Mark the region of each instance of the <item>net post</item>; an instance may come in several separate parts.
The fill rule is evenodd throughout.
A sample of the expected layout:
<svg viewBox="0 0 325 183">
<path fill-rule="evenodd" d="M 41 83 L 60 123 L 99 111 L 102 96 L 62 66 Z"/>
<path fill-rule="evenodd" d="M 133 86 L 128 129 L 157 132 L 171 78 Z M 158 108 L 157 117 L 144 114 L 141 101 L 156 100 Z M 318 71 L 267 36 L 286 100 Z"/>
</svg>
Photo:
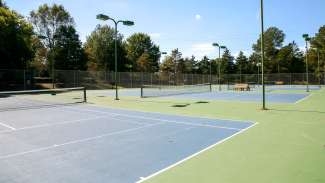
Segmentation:
<svg viewBox="0 0 325 183">
<path fill-rule="evenodd" d="M 144 98 L 143 92 L 143 88 L 145 87 L 141 86 L 141 98 Z"/>
<path fill-rule="evenodd" d="M 87 103 L 87 92 L 86 87 L 83 87 L 83 93 L 84 101 L 82 102 Z"/>
</svg>

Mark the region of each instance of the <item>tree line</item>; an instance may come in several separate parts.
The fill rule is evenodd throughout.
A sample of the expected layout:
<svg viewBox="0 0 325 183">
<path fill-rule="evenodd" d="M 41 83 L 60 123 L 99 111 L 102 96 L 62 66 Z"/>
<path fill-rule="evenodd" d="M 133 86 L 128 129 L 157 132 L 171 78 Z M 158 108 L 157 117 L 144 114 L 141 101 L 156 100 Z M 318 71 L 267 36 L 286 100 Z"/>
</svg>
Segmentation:
<svg viewBox="0 0 325 183">
<path fill-rule="evenodd" d="M 114 51 L 115 31 L 113 27 L 98 25 L 86 39 L 86 41 L 83 45 L 76 30 L 76 25 L 73 18 L 67 10 L 61 5 L 54 4 L 50 5 L 45 4 L 30 12 L 28 18 L 24 17 L 17 12 L 11 9 L 1 0 L 0 1 L 0 69 L 31 69 L 46 73 L 50 73 L 52 67 L 58 70 L 102 70 L 113 71 L 115 66 L 114 63 Z M 238 56 L 234 57 L 229 49 L 224 50 L 221 58 L 211 59 L 205 56 L 201 60 L 194 57 L 183 57 L 181 52 L 177 49 L 172 50 L 171 55 L 166 55 L 160 64 L 162 53 L 159 46 L 154 43 L 149 35 L 145 33 L 136 33 L 127 38 L 118 32 L 117 42 L 118 50 L 118 72 L 156 72 L 210 74 L 218 74 L 219 68 L 221 73 L 226 74 L 256 74 L 260 66 L 261 51 L 260 44 L 261 40 L 257 39 L 256 43 L 252 45 L 253 51 L 251 55 L 247 56 L 241 51 Z M 305 58 L 307 53 L 300 49 L 294 41 L 288 44 L 284 44 L 286 35 L 283 31 L 276 27 L 270 27 L 264 32 L 265 42 L 265 73 L 301 73 L 305 72 L 306 63 Z M 310 43 L 310 50 L 308 53 L 310 72 L 320 73 L 325 71 L 325 66 L 324 62 L 325 54 L 325 25 L 319 28 L 319 32 L 312 37 Z"/>
</svg>

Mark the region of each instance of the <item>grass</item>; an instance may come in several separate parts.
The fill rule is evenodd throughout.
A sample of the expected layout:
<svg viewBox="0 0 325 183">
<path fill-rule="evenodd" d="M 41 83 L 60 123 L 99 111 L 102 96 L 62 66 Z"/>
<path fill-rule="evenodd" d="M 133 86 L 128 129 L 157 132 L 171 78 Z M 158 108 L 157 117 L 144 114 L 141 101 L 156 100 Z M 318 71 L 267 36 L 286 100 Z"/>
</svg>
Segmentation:
<svg viewBox="0 0 325 183">
<path fill-rule="evenodd" d="M 141 99 L 130 97 L 124 97 L 119 101 L 114 101 L 112 97 L 102 98 L 90 98 L 90 101 L 98 105 L 152 112 L 161 112 L 171 114 L 178 114 L 192 116 L 252 121 L 260 123 L 258 125 L 240 135 L 233 138 L 228 141 L 209 150 L 147 181 L 149 183 L 173 183 L 177 182 L 182 183 L 203 183 L 207 182 L 238 183 L 286 183 L 290 182 L 299 183 L 320 183 L 325 181 L 325 90 L 312 91 L 313 95 L 306 100 L 296 104 L 268 104 L 269 111 L 264 111 L 260 110 L 260 104 L 252 102 L 220 101 L 197 101 L 193 100 L 149 99 Z M 176 105 L 187 105 L 184 107 L 172 107 Z"/>
</svg>

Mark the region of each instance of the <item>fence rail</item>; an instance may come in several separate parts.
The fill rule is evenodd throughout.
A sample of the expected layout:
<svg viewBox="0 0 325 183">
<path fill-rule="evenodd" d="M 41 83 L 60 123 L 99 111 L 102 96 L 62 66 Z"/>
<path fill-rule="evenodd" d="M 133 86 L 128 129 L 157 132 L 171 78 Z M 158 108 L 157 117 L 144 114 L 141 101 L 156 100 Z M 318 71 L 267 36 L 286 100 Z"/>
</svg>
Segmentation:
<svg viewBox="0 0 325 183">
<path fill-rule="evenodd" d="M 219 84 L 219 79 L 217 75 L 185 74 L 163 73 L 147 73 L 125 72 L 117 73 L 117 82 L 118 86 L 126 88 L 139 88 L 144 85 L 191 85 L 207 83 L 215 84 Z M 115 83 L 115 76 L 114 72 L 98 71 L 59 70 L 56 70 L 54 76 L 55 87 L 58 88 L 83 87 L 84 86 L 90 89 L 109 89 L 114 87 Z M 30 70 L 0 70 L 0 90 L 4 91 L 38 89 L 53 88 L 52 76 L 46 76 L 42 73 Z M 286 85 L 303 85 L 307 84 L 306 75 L 305 73 L 285 73 L 281 74 L 264 74 L 266 84 L 273 84 L 281 82 Z M 253 74 L 223 74 L 220 79 L 220 84 L 239 83 L 253 83 L 257 84 L 261 83 L 261 75 Z M 309 76 L 309 84 L 316 85 L 325 85 L 325 77 L 324 73 L 318 75 L 311 73 Z"/>
</svg>

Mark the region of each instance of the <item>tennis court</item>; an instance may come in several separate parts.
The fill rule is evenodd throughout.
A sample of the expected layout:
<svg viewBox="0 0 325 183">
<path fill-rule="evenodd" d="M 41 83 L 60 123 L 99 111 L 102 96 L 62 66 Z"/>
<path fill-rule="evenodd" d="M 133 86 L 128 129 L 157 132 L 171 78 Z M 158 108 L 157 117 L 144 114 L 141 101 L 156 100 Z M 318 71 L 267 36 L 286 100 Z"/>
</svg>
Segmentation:
<svg viewBox="0 0 325 183">
<path fill-rule="evenodd" d="M 23 182 L 28 183 L 47 182 L 52 183 L 63 182 L 105 182 L 124 183 L 140 181 L 151 175 L 210 148 L 232 137 L 241 133 L 255 125 L 255 123 L 249 122 L 200 118 L 154 113 L 148 113 L 117 109 L 96 107 L 85 104 L 50 106 L 35 108 L 10 110 L 1 112 L 0 119 L 0 172 L 0 183 Z"/>
<path fill-rule="evenodd" d="M 148 95 L 148 98 L 154 97 L 167 98 L 180 99 L 203 100 L 213 100 L 228 101 L 251 102 L 260 102 L 262 97 L 262 93 L 254 91 L 243 92 L 225 91 L 220 92 L 215 89 L 213 89 L 211 93 L 207 88 L 206 91 L 199 90 L 192 93 L 190 89 L 188 93 L 176 90 L 171 91 L 167 91 L 163 89 L 159 90 L 157 89 L 149 89 L 149 91 L 144 93 Z M 267 101 L 271 103 L 296 103 L 307 98 L 311 94 L 307 93 L 275 93 L 267 92 L 266 97 Z M 134 97 L 139 98 L 141 94 L 140 89 L 123 89 L 118 91 L 121 97 Z M 105 90 L 99 91 L 93 90 L 95 91 L 89 91 L 89 95 L 95 97 L 104 97 L 111 96 L 109 97 L 115 96 L 115 90 Z"/>
<path fill-rule="evenodd" d="M 187 99 L 206 100 L 215 100 L 230 101 L 251 102 L 260 102 L 262 97 L 261 93 L 240 92 L 213 92 L 211 93 L 187 94 L 177 96 L 177 98 Z M 304 99 L 310 95 L 308 94 L 299 94 L 291 93 L 293 94 L 288 94 L 268 93 L 270 94 L 266 94 L 266 99 L 268 102 L 275 103 L 296 103 Z"/>
<path fill-rule="evenodd" d="M 300 91 L 306 91 L 307 87 L 307 86 L 305 85 L 277 85 L 279 86 L 275 85 L 266 85 L 266 89 L 267 91 L 286 90 L 291 90 L 295 91 L 293 90 Z M 312 91 L 316 91 L 321 89 L 321 86 L 311 85 L 309 86 L 308 87 L 308 89 Z M 258 86 L 254 89 L 258 90 L 262 90 L 262 86 Z"/>
</svg>

